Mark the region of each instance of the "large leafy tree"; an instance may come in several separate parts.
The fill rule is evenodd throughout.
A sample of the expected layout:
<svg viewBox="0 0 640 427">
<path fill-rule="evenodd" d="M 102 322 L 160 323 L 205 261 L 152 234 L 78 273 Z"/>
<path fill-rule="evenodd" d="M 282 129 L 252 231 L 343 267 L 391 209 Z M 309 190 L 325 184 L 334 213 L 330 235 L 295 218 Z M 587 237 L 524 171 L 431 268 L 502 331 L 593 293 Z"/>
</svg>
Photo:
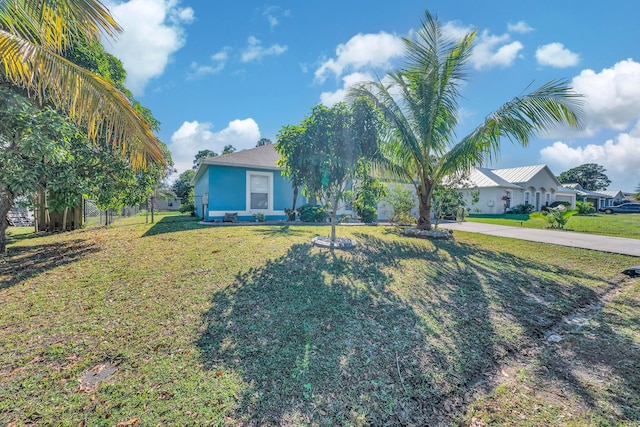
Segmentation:
<svg viewBox="0 0 640 427">
<path fill-rule="evenodd" d="M 102 3 L 98 0 L 1 0 L 0 5 L 0 84 L 18 89 L 39 103 L 52 105 L 76 123 L 83 126 L 89 139 L 120 147 L 129 154 L 132 165 L 142 168 L 149 159 L 160 164 L 165 161 L 160 143 L 154 135 L 146 119 L 118 89 L 105 78 L 74 63 L 62 55 L 81 42 L 97 42 L 103 34 L 113 37 L 121 30 Z"/>
<path fill-rule="evenodd" d="M 212 150 L 206 149 L 205 150 L 201 150 L 196 154 L 194 159 L 193 162 L 193 170 L 197 169 L 201 161 L 204 159 L 218 156 L 218 154 Z"/>
<path fill-rule="evenodd" d="M 371 106 L 364 99 L 358 99 L 352 107 L 340 102 L 332 107 L 320 105 L 313 108 L 310 115 L 305 118 L 299 126 L 283 128 L 279 133 L 276 149 L 282 156 L 279 162 L 283 174 L 291 179 L 294 186 L 301 185 L 305 195 L 318 199 L 327 206 L 332 225 L 331 240 L 336 241 L 335 228 L 337 211 L 353 196 L 358 172 L 366 169 L 363 164 L 375 158 L 377 154 L 377 118 Z"/>
<path fill-rule="evenodd" d="M 413 39 L 406 39 L 406 65 L 399 70 L 388 74 L 386 80 L 361 84 L 350 90 L 350 97 L 367 97 L 383 114 L 387 127 L 382 148 L 386 169 L 397 177 L 414 185 L 419 201 L 419 213 L 418 228 L 430 229 L 433 190 L 448 176 L 460 175 L 473 166 L 479 166 L 497 155 L 503 138 L 524 146 L 539 132 L 559 124 L 578 126 L 579 98 L 563 81 L 553 81 L 528 94 L 518 96 L 487 116 L 484 121 L 469 134 L 458 140 L 455 133 L 458 122 L 460 89 L 465 83 L 467 69 L 472 52 L 476 31 L 472 31 L 456 41 L 447 38 L 438 19 L 427 11 L 421 27 Z"/>
<path fill-rule="evenodd" d="M 605 173 L 606 169 L 602 166 L 594 163 L 587 163 L 563 172 L 558 176 L 558 180 L 563 184 L 578 183 L 583 189 L 593 191 L 604 190 L 612 183 Z"/>
<path fill-rule="evenodd" d="M 67 166 L 71 160 L 69 149 L 78 139 L 84 140 L 67 120 L 56 112 L 48 108 L 42 109 L 38 108 L 25 98 L 11 90 L 0 86 L 0 254 L 4 254 L 6 249 L 6 239 L 5 232 L 8 225 L 5 219 L 14 202 L 17 197 L 31 195 L 48 184 L 62 194 L 68 195 L 71 188 L 78 197 L 85 188 L 76 173 L 71 172 Z M 69 207 L 71 197 L 64 196 L 58 199 L 58 208 Z"/>
</svg>

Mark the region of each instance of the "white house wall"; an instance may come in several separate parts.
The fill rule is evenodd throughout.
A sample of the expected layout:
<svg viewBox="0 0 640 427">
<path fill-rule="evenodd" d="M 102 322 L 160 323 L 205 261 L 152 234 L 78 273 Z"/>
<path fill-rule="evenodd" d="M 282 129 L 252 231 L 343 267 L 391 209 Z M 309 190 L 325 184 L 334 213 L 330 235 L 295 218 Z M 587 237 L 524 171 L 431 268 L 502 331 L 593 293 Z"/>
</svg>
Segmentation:
<svg viewBox="0 0 640 427">
<path fill-rule="evenodd" d="M 511 207 L 523 203 L 523 197 L 522 190 L 499 187 L 488 187 L 486 188 L 464 189 L 460 191 L 465 199 L 466 207 L 470 209 L 470 214 L 503 214 L 505 210 L 505 205 L 506 201 L 502 199 L 506 190 L 510 191 L 511 197 Z M 479 191 L 479 200 L 474 204 L 472 204 L 471 191 Z"/>
</svg>

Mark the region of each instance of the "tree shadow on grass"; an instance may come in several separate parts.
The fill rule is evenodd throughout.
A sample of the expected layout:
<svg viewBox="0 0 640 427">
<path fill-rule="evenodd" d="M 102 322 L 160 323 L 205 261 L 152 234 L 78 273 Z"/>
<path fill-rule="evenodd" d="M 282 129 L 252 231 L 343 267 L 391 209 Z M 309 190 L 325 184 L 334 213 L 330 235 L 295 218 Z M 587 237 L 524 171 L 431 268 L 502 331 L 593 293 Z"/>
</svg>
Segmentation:
<svg viewBox="0 0 640 427">
<path fill-rule="evenodd" d="M 99 251 L 99 246 L 92 242 L 81 239 L 49 244 L 25 246 L 9 246 L 7 257 L 0 259 L 0 289 L 6 288 L 60 266 L 71 264 Z"/>
<path fill-rule="evenodd" d="M 247 386 L 236 408 L 237 415 L 253 425 L 302 424 L 339 425 L 349 424 L 430 425 L 451 422 L 468 403 L 470 386 L 508 354 L 535 345 L 544 334 L 544 330 L 583 298 L 594 297 L 594 291 L 579 283 L 582 279 L 596 279 L 587 274 L 454 242 L 439 242 L 433 245 L 422 242 L 384 240 L 358 232 L 360 245 L 351 253 L 327 252 L 304 244 L 293 245 L 286 255 L 238 275 L 230 287 L 212 296 L 212 308 L 204 315 L 204 330 L 198 341 L 205 366 L 212 370 L 232 370 L 240 375 Z M 561 288 L 553 285 L 549 273 L 572 277 Z"/>
<path fill-rule="evenodd" d="M 197 218 L 184 215 L 172 215 L 170 216 L 164 216 L 158 221 L 148 230 L 144 233 L 142 237 L 154 236 L 156 235 L 184 231 L 206 227 L 199 224 L 199 220 Z"/>
</svg>

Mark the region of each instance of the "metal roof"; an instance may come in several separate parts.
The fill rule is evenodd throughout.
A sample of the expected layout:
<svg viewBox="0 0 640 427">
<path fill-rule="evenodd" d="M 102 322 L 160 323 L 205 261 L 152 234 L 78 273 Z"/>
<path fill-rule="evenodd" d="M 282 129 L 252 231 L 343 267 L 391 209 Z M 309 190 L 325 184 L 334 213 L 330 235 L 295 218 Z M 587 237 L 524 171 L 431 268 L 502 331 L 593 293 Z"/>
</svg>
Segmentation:
<svg viewBox="0 0 640 427">
<path fill-rule="evenodd" d="M 469 180 L 474 186 L 479 187 L 503 187 L 521 189 L 522 187 L 507 181 L 501 177 L 495 174 L 495 170 L 490 169 L 486 168 L 475 168 L 470 171 Z"/>
<path fill-rule="evenodd" d="M 537 165 L 520 167 L 503 169 L 497 169 L 493 170 L 494 173 L 504 179 L 508 182 L 515 183 L 524 183 L 529 181 L 541 171 L 546 168 L 548 169 L 546 165 Z M 549 170 L 549 174 L 555 178 L 555 177 Z"/>
</svg>

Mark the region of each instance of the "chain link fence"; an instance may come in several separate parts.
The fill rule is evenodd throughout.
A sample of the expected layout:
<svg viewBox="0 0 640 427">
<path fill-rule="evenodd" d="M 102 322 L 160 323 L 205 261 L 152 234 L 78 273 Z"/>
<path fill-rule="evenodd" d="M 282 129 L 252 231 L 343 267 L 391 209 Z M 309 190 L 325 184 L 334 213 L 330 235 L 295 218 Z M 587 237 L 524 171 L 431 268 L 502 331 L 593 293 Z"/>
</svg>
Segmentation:
<svg viewBox="0 0 640 427">
<path fill-rule="evenodd" d="M 131 207 L 125 207 L 117 209 L 100 210 L 97 206 L 95 200 L 87 199 L 83 199 L 83 220 L 85 227 L 95 227 L 104 225 L 108 225 L 122 218 L 134 216 L 138 215 L 140 212 L 144 212 L 139 206 Z"/>
</svg>

